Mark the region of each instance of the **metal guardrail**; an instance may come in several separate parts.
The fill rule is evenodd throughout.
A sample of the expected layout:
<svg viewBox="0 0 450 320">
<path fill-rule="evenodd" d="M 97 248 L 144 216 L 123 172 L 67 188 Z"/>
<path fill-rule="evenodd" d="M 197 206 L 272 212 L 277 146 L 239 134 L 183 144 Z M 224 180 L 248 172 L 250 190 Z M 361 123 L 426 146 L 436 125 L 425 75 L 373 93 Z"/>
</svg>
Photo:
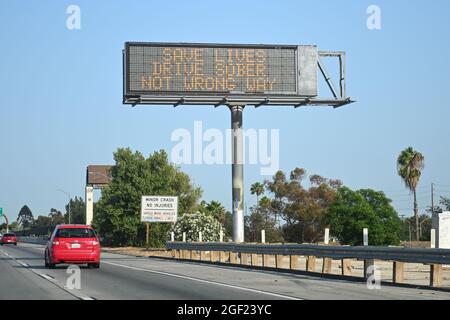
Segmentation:
<svg viewBox="0 0 450 320">
<path fill-rule="evenodd" d="M 335 259 L 358 259 L 365 260 L 369 259 L 389 261 L 396 261 L 410 263 L 437 264 L 450 264 L 450 249 L 434 249 L 412 248 L 384 247 L 375 247 L 369 246 L 361 247 L 339 246 L 304 245 L 292 244 L 246 244 L 224 243 L 173 242 L 172 242 L 166 244 L 167 249 L 178 250 L 213 251 L 221 251 L 238 253 L 257 254 L 278 255 L 311 256 Z"/>
<path fill-rule="evenodd" d="M 48 241 L 47 238 L 48 237 L 39 237 L 21 236 L 17 236 L 17 241 L 20 242 L 37 244 L 46 245 Z"/>
</svg>

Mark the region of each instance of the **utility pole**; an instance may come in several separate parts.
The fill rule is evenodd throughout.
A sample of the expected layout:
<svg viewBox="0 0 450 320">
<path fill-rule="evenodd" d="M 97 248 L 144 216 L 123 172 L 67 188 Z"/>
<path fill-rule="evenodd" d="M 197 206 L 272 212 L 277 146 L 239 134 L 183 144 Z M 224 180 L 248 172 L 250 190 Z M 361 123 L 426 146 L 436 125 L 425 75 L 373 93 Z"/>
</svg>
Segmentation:
<svg viewBox="0 0 450 320">
<path fill-rule="evenodd" d="M 233 242 L 240 243 L 244 242 L 244 186 L 243 163 L 243 114 L 244 106 L 230 106 L 231 116 L 232 142 L 232 189 L 233 223 Z"/>
<path fill-rule="evenodd" d="M 431 201 L 432 217 L 434 213 L 434 183 L 431 183 Z"/>
</svg>

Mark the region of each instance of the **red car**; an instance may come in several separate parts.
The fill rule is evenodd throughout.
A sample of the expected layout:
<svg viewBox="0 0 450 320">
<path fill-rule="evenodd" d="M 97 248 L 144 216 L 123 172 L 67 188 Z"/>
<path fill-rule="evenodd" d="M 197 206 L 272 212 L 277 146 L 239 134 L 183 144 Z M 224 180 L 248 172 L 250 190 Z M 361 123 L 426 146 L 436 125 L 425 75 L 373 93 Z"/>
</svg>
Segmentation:
<svg viewBox="0 0 450 320">
<path fill-rule="evenodd" d="M 12 233 L 5 233 L 2 237 L 0 243 L 1 245 L 8 244 L 12 244 L 17 245 L 17 242 L 16 235 Z"/>
<path fill-rule="evenodd" d="M 56 264 L 88 264 L 89 267 L 98 268 L 100 267 L 100 243 L 95 231 L 92 227 L 85 225 L 73 225 L 64 224 L 56 226 L 47 244 L 45 251 L 45 266 L 48 268 L 54 268 Z"/>
</svg>

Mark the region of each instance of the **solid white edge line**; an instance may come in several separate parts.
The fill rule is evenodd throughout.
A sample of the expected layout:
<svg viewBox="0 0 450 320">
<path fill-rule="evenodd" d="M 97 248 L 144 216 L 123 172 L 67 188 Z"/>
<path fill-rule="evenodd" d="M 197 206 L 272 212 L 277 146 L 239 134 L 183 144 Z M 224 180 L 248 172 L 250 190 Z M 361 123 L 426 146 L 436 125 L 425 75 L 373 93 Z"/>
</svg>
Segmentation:
<svg viewBox="0 0 450 320">
<path fill-rule="evenodd" d="M 47 280 L 54 282 L 58 281 L 52 277 L 48 276 L 47 274 L 37 273 L 39 275 Z"/>
<path fill-rule="evenodd" d="M 152 270 L 143 268 L 136 267 L 124 265 L 111 262 L 107 262 L 103 261 L 102 263 L 131 269 L 141 271 L 158 274 L 178 278 L 205 283 L 211 284 L 224 287 L 246 291 L 273 296 L 285 299 L 294 300 L 303 300 L 300 298 L 298 298 L 270 292 L 254 289 L 237 286 L 218 282 L 179 275 L 165 272 Z"/>
</svg>

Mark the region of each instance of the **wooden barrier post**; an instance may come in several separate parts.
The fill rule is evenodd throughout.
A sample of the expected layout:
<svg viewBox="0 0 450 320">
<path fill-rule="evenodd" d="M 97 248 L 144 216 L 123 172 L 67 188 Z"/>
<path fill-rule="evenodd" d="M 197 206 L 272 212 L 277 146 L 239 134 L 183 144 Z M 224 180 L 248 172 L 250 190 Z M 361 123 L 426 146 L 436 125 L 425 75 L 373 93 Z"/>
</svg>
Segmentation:
<svg viewBox="0 0 450 320">
<path fill-rule="evenodd" d="M 262 260 L 262 265 L 263 267 L 267 267 L 268 265 L 268 263 L 266 263 L 267 258 L 265 254 L 262 254 L 261 258 Z M 266 242 L 265 235 L 265 230 L 261 230 L 261 243 L 265 244 L 264 243 Z"/>
<path fill-rule="evenodd" d="M 251 266 L 256 266 L 260 263 L 257 262 L 259 262 L 258 255 L 256 254 L 251 254 Z"/>
<path fill-rule="evenodd" d="M 364 228 L 363 231 L 363 244 L 364 246 L 368 246 L 369 241 L 368 236 L 368 228 Z"/>
<path fill-rule="evenodd" d="M 364 279 L 367 279 L 375 274 L 375 263 L 374 259 L 365 259 L 364 262 Z"/>
<path fill-rule="evenodd" d="M 225 263 L 227 261 L 226 252 L 224 251 L 220 251 L 219 256 L 219 260 L 221 263 Z"/>
<path fill-rule="evenodd" d="M 323 258 L 322 273 L 326 274 L 330 274 L 332 271 L 332 259 L 330 258 L 325 258 L 327 257 Z"/>
<path fill-rule="evenodd" d="M 332 271 L 332 259 L 330 258 L 324 257 L 322 263 L 322 273 L 326 274 L 330 274 Z M 324 239 L 324 245 L 328 245 L 329 243 L 329 228 L 325 228 Z"/>
<path fill-rule="evenodd" d="M 315 272 L 315 265 L 316 257 L 314 256 L 308 256 L 307 259 L 306 267 L 306 271 L 311 272 Z"/>
<path fill-rule="evenodd" d="M 432 264 L 430 267 L 430 286 L 433 287 L 440 287 L 442 284 L 442 265 Z"/>
<path fill-rule="evenodd" d="M 214 263 L 217 261 L 217 252 L 215 251 L 211 251 L 210 254 L 210 261 Z"/>
<path fill-rule="evenodd" d="M 341 271 L 343 276 L 351 276 L 352 272 L 351 265 L 351 260 L 349 259 L 342 259 L 341 262 Z"/>
<path fill-rule="evenodd" d="M 199 260 L 201 261 L 206 260 L 206 251 L 202 250 L 200 250 L 200 256 Z"/>
<path fill-rule="evenodd" d="M 290 255 L 290 270 L 297 270 L 299 265 L 299 256 L 295 255 Z"/>
<path fill-rule="evenodd" d="M 278 269 L 283 268 L 284 262 L 284 256 L 282 255 L 277 255 L 275 256 L 276 260 L 276 268 Z"/>
<path fill-rule="evenodd" d="M 436 246 L 436 234 L 435 229 L 431 229 L 430 234 L 430 248 L 435 248 Z"/>
<path fill-rule="evenodd" d="M 404 279 L 404 262 L 394 261 L 393 264 L 393 283 L 403 283 Z"/>
<path fill-rule="evenodd" d="M 324 244 L 327 245 L 329 244 L 329 228 L 325 228 L 324 239 Z"/>
<path fill-rule="evenodd" d="M 230 257 L 230 263 L 233 264 L 237 264 L 237 253 L 233 252 L 231 252 L 229 253 Z"/>
<path fill-rule="evenodd" d="M 374 275 L 375 269 L 374 263 L 374 259 L 365 259 L 364 262 L 364 279 L 368 279 L 369 277 Z M 364 246 L 368 246 L 369 242 L 368 233 L 368 228 L 364 228 L 363 231 L 363 244 Z"/>
<path fill-rule="evenodd" d="M 262 262 L 264 267 L 270 267 L 270 257 L 272 256 L 265 254 L 263 254 L 262 257 L 263 262 Z"/>
<path fill-rule="evenodd" d="M 241 256 L 240 263 L 242 265 L 248 265 L 248 254 L 246 253 L 241 253 L 240 256 Z"/>
</svg>

